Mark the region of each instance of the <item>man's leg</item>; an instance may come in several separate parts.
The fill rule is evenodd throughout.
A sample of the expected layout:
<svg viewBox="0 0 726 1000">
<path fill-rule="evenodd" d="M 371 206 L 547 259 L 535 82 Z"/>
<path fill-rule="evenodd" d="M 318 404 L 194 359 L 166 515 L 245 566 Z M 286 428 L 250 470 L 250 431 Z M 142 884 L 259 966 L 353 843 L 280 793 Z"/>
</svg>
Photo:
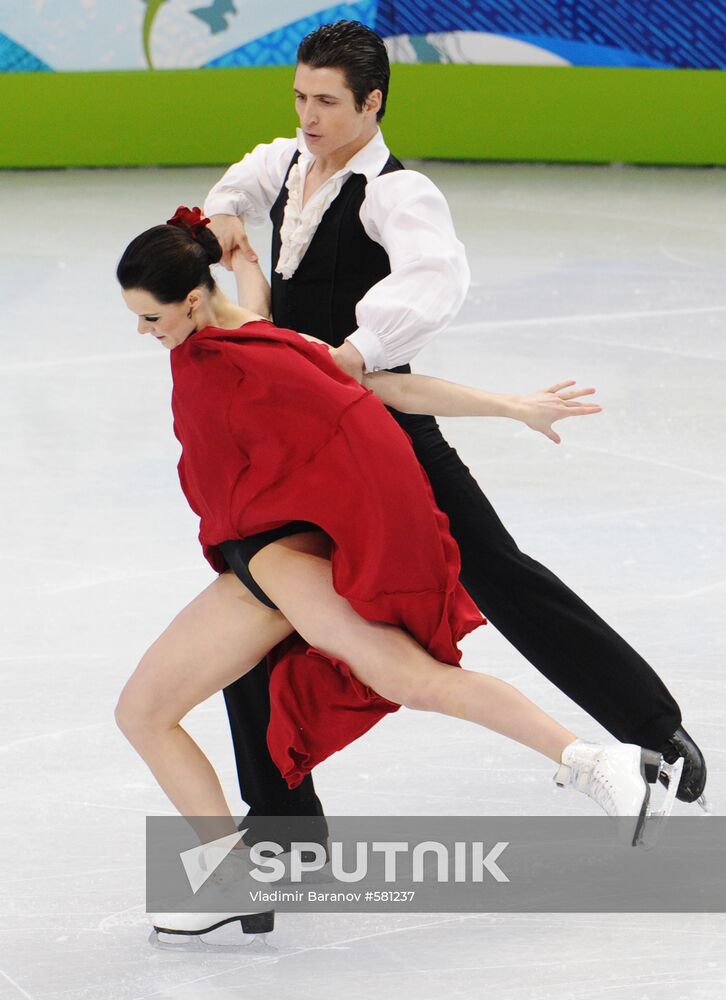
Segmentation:
<svg viewBox="0 0 726 1000">
<path fill-rule="evenodd" d="M 287 849 L 291 840 L 325 841 L 328 831 L 321 804 L 315 792 L 312 777 L 308 775 L 297 788 L 290 790 L 270 756 L 267 744 L 267 730 L 270 715 L 269 676 L 265 661 L 223 690 L 229 718 L 241 793 L 250 810 L 244 824 L 248 831 L 244 839 L 250 845 L 261 840 L 272 840 Z M 292 818 L 297 817 L 320 817 L 320 822 L 296 824 Z M 264 822 L 264 817 L 280 817 L 275 823 Z M 302 836 L 294 832 L 302 826 Z"/>
<path fill-rule="evenodd" d="M 479 607 L 492 623 L 536 668 L 620 740 L 658 749 L 681 724 L 680 709 L 657 674 L 624 640 L 558 578 L 545 567 L 521 552 L 455 450 L 444 440 L 434 418 L 393 413 L 412 439 L 416 453 L 430 480 L 438 505 L 449 517 L 452 534 L 460 548 L 462 563 L 461 580 Z"/>
<path fill-rule="evenodd" d="M 520 551 L 455 450 L 447 444 L 433 418 L 393 413 L 411 437 L 416 453 L 430 480 L 438 504 L 450 519 L 452 533 L 462 551 L 462 579 L 470 594 L 494 625 L 536 668 L 620 740 L 660 749 L 682 722 L 678 706 L 652 668 L 589 607 L 546 568 Z M 242 796 L 250 807 L 249 816 L 324 816 L 310 776 L 297 789 L 289 790 L 269 756 L 266 740 L 269 711 L 268 673 L 264 662 L 225 690 Z M 327 834 L 324 817 L 321 821 L 321 842 Z M 253 835 L 249 842 L 266 837 Z"/>
</svg>

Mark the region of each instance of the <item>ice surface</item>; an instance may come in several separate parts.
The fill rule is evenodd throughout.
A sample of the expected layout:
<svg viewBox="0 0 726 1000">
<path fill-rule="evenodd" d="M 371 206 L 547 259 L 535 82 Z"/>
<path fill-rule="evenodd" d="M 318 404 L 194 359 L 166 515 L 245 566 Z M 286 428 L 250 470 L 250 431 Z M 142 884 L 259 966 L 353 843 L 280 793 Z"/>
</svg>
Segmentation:
<svg viewBox="0 0 726 1000">
<path fill-rule="evenodd" d="M 0 998 L 99 1000 L 282 997 L 423 999 L 493 997 L 509 1000 L 704 1000 L 725 994 L 723 915 L 281 915 L 274 936 L 239 950 L 235 927 L 216 941 L 220 950 L 172 952 L 149 947 L 144 912 L 144 817 L 172 809 L 112 720 L 117 694 L 140 656 L 178 610 L 211 580 L 175 472 L 178 449 L 170 427 L 168 353 L 137 333 L 114 282 L 115 261 L 131 236 L 170 215 L 179 203 L 199 204 L 220 171 L 212 169 L 0 173 L 2 356 L 0 363 L 2 446 L 2 658 Z M 561 426 L 562 446 L 502 421 L 445 420 L 446 430 L 522 547 L 556 571 L 650 660 L 682 704 L 686 725 L 708 754 L 710 798 L 718 815 L 724 812 L 724 604 L 726 599 L 725 188 L 723 171 L 592 167 L 425 164 L 420 166 L 444 189 L 472 264 L 473 286 L 461 316 L 417 360 L 415 369 L 499 390 L 528 391 L 568 377 L 597 386 L 604 414 Z M 403 712 L 318 769 L 317 786 L 330 814 L 583 814 L 591 804 L 552 792 L 552 765 L 526 749 L 457 721 Z M 466 641 L 465 660 L 514 683 L 571 727 L 591 738 L 603 733 L 489 627 Z M 233 809 L 242 812 L 221 696 L 193 711 L 188 726 L 218 768 Z M 266 252 L 266 233 L 255 231 L 256 244 Z"/>
</svg>

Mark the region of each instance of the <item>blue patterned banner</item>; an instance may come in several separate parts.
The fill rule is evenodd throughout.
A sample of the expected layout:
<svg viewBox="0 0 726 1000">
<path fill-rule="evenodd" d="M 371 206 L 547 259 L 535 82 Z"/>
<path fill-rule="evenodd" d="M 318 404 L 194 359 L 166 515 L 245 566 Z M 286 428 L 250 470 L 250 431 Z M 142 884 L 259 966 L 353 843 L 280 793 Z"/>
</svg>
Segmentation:
<svg viewBox="0 0 726 1000">
<path fill-rule="evenodd" d="M 99 0 L 47 0 L 43 3 L 15 4 L 0 0 L 0 71 L 10 72 L 250 66 L 293 64 L 299 39 L 318 25 L 340 19 L 358 19 L 378 31 L 387 41 L 393 62 L 402 62 L 604 66 L 717 69 L 726 67 L 726 8 L 722 0 L 446 0 L 364 0 L 321 6 L 318 0 L 280 0 L 265 6 L 257 0 L 119 0 L 112 4 Z"/>
</svg>

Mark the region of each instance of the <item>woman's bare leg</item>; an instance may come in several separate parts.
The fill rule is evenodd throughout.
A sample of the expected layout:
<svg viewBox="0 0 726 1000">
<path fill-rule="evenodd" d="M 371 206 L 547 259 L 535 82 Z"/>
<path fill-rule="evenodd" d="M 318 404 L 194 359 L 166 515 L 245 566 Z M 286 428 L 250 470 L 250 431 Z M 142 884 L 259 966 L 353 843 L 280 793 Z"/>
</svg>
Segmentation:
<svg viewBox="0 0 726 1000">
<path fill-rule="evenodd" d="M 203 842 L 236 830 L 217 776 L 207 758 L 179 723 L 192 708 L 248 671 L 275 645 L 296 630 L 312 645 L 348 663 L 358 679 L 386 698 L 414 709 L 435 711 L 476 722 L 532 748 L 559 762 L 563 748 L 576 738 L 506 682 L 437 662 L 403 631 L 387 624 L 365 622 L 333 588 L 328 540 L 320 533 L 295 536 L 270 544 L 254 557 L 250 565 L 257 581 L 284 613 L 270 610 L 255 599 L 231 572 L 224 573 L 199 595 L 177 617 L 149 649 L 122 692 L 116 712 L 117 723 L 151 769 L 159 783 L 179 812 L 186 817 L 217 817 L 210 823 L 193 823 Z"/>
<path fill-rule="evenodd" d="M 145 761 L 174 806 L 186 817 L 223 817 L 210 823 L 202 821 L 193 824 L 203 842 L 236 831 L 217 775 L 204 753 L 179 723 L 191 709 L 251 669 L 273 647 L 293 631 L 282 614 L 269 609 L 256 600 L 232 573 L 226 571 L 182 610 L 146 653 L 122 691 L 116 711 L 116 722 Z"/>
<path fill-rule="evenodd" d="M 305 539 L 295 536 L 272 543 L 253 557 L 249 567 L 256 580 L 302 637 L 313 646 L 348 663 L 356 677 L 383 697 L 411 708 L 433 711 L 475 722 L 530 747 L 559 763 L 564 749 L 577 736 L 558 723 L 513 687 L 500 679 L 440 663 L 419 646 L 411 636 L 394 626 L 364 621 L 332 587 L 331 562 L 323 555 L 300 550 L 309 546 Z"/>
</svg>

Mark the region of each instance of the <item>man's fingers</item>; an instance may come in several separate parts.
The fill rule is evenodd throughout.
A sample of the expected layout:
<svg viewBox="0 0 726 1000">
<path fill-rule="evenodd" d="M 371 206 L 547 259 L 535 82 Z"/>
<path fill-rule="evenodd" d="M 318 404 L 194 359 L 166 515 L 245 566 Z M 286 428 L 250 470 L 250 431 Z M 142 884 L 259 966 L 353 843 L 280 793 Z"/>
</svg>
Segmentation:
<svg viewBox="0 0 726 1000">
<path fill-rule="evenodd" d="M 239 249 L 244 255 L 247 260 L 253 263 L 258 262 L 258 256 L 251 246 L 246 235 L 243 235 L 237 245 Z"/>
<path fill-rule="evenodd" d="M 243 224 L 238 218 L 222 214 L 213 216 L 210 224 L 210 228 L 217 238 L 222 248 L 223 254 L 221 262 L 227 270 L 232 270 L 232 255 L 237 249 L 252 263 L 258 262 L 258 256 L 249 243 Z"/>
</svg>

